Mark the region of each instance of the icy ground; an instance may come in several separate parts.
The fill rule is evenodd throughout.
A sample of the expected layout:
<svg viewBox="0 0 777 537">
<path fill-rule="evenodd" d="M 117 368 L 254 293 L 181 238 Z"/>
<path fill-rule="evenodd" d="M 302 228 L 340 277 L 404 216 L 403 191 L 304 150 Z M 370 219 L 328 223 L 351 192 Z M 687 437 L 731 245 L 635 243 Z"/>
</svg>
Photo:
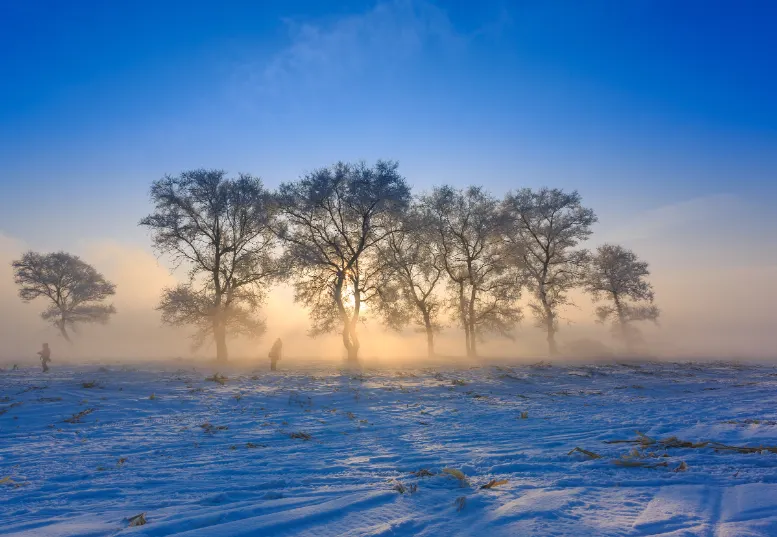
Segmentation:
<svg viewBox="0 0 777 537">
<path fill-rule="evenodd" d="M 55 368 L 46 376 L 32 369 L 0 372 L 0 478 L 0 510 L 0 534 L 18 536 L 159 535 L 309 535 L 318 537 L 348 535 L 506 535 L 699 535 L 720 536 L 777 535 L 777 453 L 716 450 L 713 446 L 675 447 L 605 442 L 638 439 L 637 430 L 654 440 L 713 441 L 736 446 L 777 446 L 777 369 L 763 366 L 669 364 L 486 368 L 465 370 L 367 371 L 359 375 L 330 371 L 230 374 L 224 385 L 206 379 L 213 370 Z M 147 524 L 128 528 L 128 518 L 144 512 Z M 507 480 L 489 489 L 480 488 L 492 480 Z M 567 454 L 577 446 L 602 458 L 579 452 Z M 423 468 L 434 475 L 412 476 Z"/>
</svg>

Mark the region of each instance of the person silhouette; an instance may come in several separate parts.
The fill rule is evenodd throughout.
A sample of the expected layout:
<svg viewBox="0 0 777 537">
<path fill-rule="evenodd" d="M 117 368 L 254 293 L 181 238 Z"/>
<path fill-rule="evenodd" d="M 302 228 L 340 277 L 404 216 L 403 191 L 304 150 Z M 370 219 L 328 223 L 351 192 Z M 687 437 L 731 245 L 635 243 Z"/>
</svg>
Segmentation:
<svg viewBox="0 0 777 537">
<path fill-rule="evenodd" d="M 47 364 L 51 361 L 50 355 L 51 355 L 50 349 L 48 343 L 43 343 L 43 349 L 37 353 L 40 357 L 42 366 L 43 373 L 48 372 L 49 368 Z"/>
<path fill-rule="evenodd" d="M 277 361 L 281 359 L 282 353 L 282 342 L 280 338 L 277 338 L 272 347 L 269 353 L 270 363 L 270 371 L 276 371 L 276 367 Z"/>
</svg>

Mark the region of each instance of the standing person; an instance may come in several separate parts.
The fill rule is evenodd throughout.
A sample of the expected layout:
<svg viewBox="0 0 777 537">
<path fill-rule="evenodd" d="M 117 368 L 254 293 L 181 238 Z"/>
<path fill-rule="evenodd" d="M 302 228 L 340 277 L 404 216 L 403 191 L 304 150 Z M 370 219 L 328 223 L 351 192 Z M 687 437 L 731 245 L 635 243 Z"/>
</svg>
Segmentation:
<svg viewBox="0 0 777 537">
<path fill-rule="evenodd" d="M 47 363 L 51 361 L 50 355 L 51 355 L 50 349 L 48 343 L 43 343 L 43 349 L 37 353 L 40 357 L 43 370 L 44 373 L 48 372 L 49 368 Z"/>
<path fill-rule="evenodd" d="M 276 371 L 276 365 L 277 361 L 281 359 L 282 351 L 282 342 L 279 337 L 274 343 L 269 353 L 270 363 L 271 361 L 270 368 L 271 371 Z"/>
</svg>

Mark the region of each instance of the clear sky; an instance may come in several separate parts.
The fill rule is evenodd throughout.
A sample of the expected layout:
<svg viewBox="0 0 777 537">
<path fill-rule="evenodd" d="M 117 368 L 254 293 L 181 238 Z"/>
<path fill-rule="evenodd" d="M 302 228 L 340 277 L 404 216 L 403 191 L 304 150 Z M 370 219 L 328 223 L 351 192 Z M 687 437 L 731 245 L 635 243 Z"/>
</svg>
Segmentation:
<svg viewBox="0 0 777 537">
<path fill-rule="evenodd" d="M 149 210 L 147 195 L 151 180 L 197 166 L 259 174 L 269 187 L 338 160 L 392 158 L 417 190 L 443 183 L 484 185 L 498 196 L 511 188 L 546 185 L 578 190 L 600 216 L 600 237 L 634 242 L 645 236 L 643 250 L 655 267 L 716 268 L 727 263 L 740 269 L 771 271 L 777 263 L 777 3 L 769 1 L 447 1 L 402 0 L 333 2 L 320 0 L 70 2 L 0 1 L 0 233 L 9 241 L 42 250 L 83 248 L 106 240 L 148 251 L 149 240 L 136 224 Z M 689 259 L 660 258 L 674 247 Z"/>
</svg>

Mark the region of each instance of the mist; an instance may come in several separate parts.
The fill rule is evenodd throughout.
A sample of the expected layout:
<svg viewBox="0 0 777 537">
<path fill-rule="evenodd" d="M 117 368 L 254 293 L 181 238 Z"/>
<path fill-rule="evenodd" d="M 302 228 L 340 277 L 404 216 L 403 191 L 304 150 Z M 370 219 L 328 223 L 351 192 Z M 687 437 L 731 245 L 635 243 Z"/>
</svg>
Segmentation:
<svg viewBox="0 0 777 537">
<path fill-rule="evenodd" d="M 717 196 L 634 215 L 621 223 L 603 219 L 588 247 L 613 239 L 638 249 L 650 263 L 651 278 L 662 315 L 658 327 L 645 322 L 641 327 L 646 345 L 645 357 L 672 360 L 770 360 L 777 357 L 777 331 L 773 330 L 777 312 L 777 243 L 767 227 L 753 231 L 735 223 L 754 209 L 737 198 Z M 90 262 L 118 287 L 113 302 L 118 312 L 106 326 L 84 326 L 69 344 L 39 317 L 41 303 L 22 304 L 14 285 L 10 262 L 35 245 L 4 234 L 0 236 L 0 341 L 0 360 L 7 363 L 32 363 L 42 341 L 51 344 L 55 359 L 78 362 L 97 362 L 123 360 L 210 360 L 215 352 L 212 344 L 194 351 L 187 330 L 163 326 L 156 308 L 162 289 L 184 279 L 149 250 L 112 239 L 79 242 L 72 252 Z M 312 362 L 339 363 L 343 360 L 342 344 L 337 334 L 310 338 L 307 311 L 295 302 L 290 285 L 280 284 L 271 288 L 262 311 L 268 330 L 260 340 L 233 339 L 229 342 L 233 363 L 265 367 L 269 347 L 277 336 L 284 340 L 284 368 Z M 572 296 L 575 306 L 564 308 L 559 332 L 560 359 L 616 358 L 621 352 L 608 327 L 595 322 L 594 307 L 590 297 L 577 290 Z M 415 366 L 432 363 L 425 356 L 425 335 L 409 328 L 397 333 L 384 327 L 366 311 L 367 320 L 361 328 L 363 362 L 368 366 Z M 536 327 L 525 306 L 528 301 L 524 293 L 524 315 L 513 340 L 492 336 L 483 341 L 477 363 L 538 361 L 547 357 L 543 332 Z M 454 322 L 450 322 L 436 338 L 438 357 L 431 361 L 437 364 L 471 363 L 463 358 L 463 335 Z"/>
</svg>

